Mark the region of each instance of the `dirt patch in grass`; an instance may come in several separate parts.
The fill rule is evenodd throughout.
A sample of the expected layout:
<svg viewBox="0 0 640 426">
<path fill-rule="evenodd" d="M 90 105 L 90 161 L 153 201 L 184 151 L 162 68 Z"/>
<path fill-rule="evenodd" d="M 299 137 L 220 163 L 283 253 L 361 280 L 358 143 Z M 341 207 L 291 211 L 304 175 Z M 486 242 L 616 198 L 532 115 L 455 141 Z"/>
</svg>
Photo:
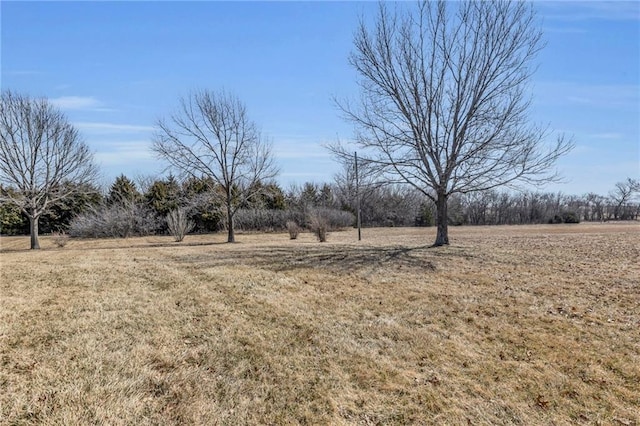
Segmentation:
<svg viewBox="0 0 640 426">
<path fill-rule="evenodd" d="M 183 243 L 173 243 L 169 236 L 118 240 L 72 240 L 62 249 L 43 236 L 41 251 L 27 252 L 28 238 L 0 239 L 0 424 L 557 424 L 640 425 L 640 228 L 634 224 L 581 224 L 577 225 L 452 228 L 450 247 L 427 248 L 434 238 L 434 229 L 364 229 L 362 242 L 356 242 L 355 230 L 329 234 L 328 243 L 318 243 L 310 233 L 289 241 L 288 234 L 239 234 L 237 244 L 223 244 L 224 235 L 188 236 Z"/>
</svg>

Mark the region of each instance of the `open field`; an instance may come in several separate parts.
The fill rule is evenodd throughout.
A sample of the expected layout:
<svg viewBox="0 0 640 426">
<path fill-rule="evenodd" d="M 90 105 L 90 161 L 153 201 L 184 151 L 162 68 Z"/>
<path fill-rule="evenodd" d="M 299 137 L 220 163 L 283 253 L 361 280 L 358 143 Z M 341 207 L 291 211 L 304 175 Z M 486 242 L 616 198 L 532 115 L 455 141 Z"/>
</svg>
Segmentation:
<svg viewBox="0 0 640 426">
<path fill-rule="evenodd" d="M 365 229 L 359 244 L 354 230 L 330 234 L 328 243 L 317 243 L 309 233 L 292 242 L 285 234 L 239 234 L 237 244 L 224 244 L 225 235 L 188 236 L 182 244 L 167 237 L 132 238 L 124 240 L 72 240 L 61 250 L 44 236 L 41 251 L 28 252 L 28 238 L 0 239 L 0 424 L 467 424 L 640 425 L 640 225 L 607 223 L 574 225 L 450 228 L 452 247 L 428 248 L 436 229 Z"/>
</svg>

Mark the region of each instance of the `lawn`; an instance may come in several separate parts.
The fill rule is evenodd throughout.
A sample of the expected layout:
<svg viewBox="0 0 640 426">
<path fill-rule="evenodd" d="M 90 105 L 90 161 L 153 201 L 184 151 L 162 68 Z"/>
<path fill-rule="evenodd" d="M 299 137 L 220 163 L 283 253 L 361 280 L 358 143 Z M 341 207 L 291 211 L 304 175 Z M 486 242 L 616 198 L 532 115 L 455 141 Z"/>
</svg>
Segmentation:
<svg viewBox="0 0 640 426">
<path fill-rule="evenodd" d="M 65 248 L 56 247 L 50 237 L 42 237 L 41 251 L 28 251 L 28 238 L 0 238 L 0 424 L 297 424 L 572 425 L 577 424 L 640 425 L 640 225 L 608 223 L 598 224 L 450 228 L 450 247 L 428 248 L 435 236 L 434 228 L 365 229 L 360 243 L 355 230 L 331 233 L 327 243 L 316 242 L 310 233 L 290 241 L 287 234 L 238 234 L 236 244 L 224 244 L 225 235 L 189 236 L 180 244 L 167 237 L 70 241 Z"/>
</svg>

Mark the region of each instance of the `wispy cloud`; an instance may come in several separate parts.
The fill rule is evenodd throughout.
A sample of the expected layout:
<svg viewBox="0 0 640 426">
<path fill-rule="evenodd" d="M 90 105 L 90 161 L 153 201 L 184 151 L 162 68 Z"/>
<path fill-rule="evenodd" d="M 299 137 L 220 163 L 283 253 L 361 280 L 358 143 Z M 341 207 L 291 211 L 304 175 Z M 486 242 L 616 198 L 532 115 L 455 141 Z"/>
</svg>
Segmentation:
<svg viewBox="0 0 640 426">
<path fill-rule="evenodd" d="M 330 155 L 328 151 L 318 142 L 311 141 L 305 137 L 299 137 L 301 138 L 285 139 L 276 139 L 274 146 L 274 153 L 277 159 L 295 159 L 328 158 Z"/>
<path fill-rule="evenodd" d="M 9 70 L 7 71 L 3 71 L 3 75 L 4 74 L 8 76 L 35 76 L 44 74 L 40 71 L 32 70 Z"/>
<path fill-rule="evenodd" d="M 63 96 L 55 98 L 48 99 L 51 103 L 59 108 L 67 110 L 71 110 L 94 109 L 99 108 L 104 105 L 94 97 L 72 96 Z"/>
<path fill-rule="evenodd" d="M 591 138 L 598 139 L 615 140 L 623 138 L 624 135 L 620 133 L 615 132 L 612 132 L 608 133 L 601 133 L 591 134 L 587 136 Z"/>
<path fill-rule="evenodd" d="M 640 20 L 640 3 L 636 1 L 539 1 L 535 4 L 546 20 L 570 21 L 573 22 L 589 20 Z"/>
<path fill-rule="evenodd" d="M 60 91 L 63 90 L 67 90 L 71 88 L 72 86 L 69 84 L 60 84 L 55 86 L 54 85 L 54 90 Z"/>
<path fill-rule="evenodd" d="M 98 147 L 95 157 L 98 162 L 105 166 L 122 166 L 139 164 L 141 162 L 151 162 L 156 160 L 153 152 L 150 147 L 150 142 L 143 140 L 128 140 L 130 141 L 104 142 L 93 143 L 92 145 Z"/>
<path fill-rule="evenodd" d="M 583 84 L 564 82 L 543 82 L 536 84 L 533 95 L 536 102 L 546 104 L 559 104 L 589 106 L 600 108 L 637 108 L 640 102 L 640 85 L 627 84 L 623 85 L 613 85 Z"/>
<path fill-rule="evenodd" d="M 313 181 L 313 178 L 321 178 L 326 179 L 328 176 L 330 179 L 330 173 L 312 172 L 287 172 L 285 173 L 281 173 L 280 176 L 284 178 L 309 178 Z"/>
<path fill-rule="evenodd" d="M 571 34 L 584 34 L 588 31 L 587 30 L 583 28 L 573 27 L 558 27 L 546 26 L 542 29 L 544 33 L 548 33 Z"/>
<path fill-rule="evenodd" d="M 89 132 L 105 134 L 126 133 L 136 133 L 151 132 L 156 129 L 152 126 L 140 125 L 124 124 L 104 122 L 75 122 L 74 124 L 78 129 Z"/>
</svg>

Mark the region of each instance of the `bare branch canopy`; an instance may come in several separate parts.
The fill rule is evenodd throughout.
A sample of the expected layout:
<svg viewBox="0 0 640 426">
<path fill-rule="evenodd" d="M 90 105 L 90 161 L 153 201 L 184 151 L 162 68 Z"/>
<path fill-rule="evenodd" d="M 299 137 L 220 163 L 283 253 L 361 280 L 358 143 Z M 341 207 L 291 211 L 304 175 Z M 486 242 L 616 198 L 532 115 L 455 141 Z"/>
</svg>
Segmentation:
<svg viewBox="0 0 640 426">
<path fill-rule="evenodd" d="M 249 119 L 245 105 L 235 96 L 223 91 L 217 92 L 202 90 L 181 99 L 178 111 L 167 119 L 160 119 L 157 124 L 158 130 L 154 137 L 153 149 L 174 168 L 183 174 L 196 177 L 209 176 L 220 188 L 220 196 L 226 207 L 227 212 L 228 242 L 234 242 L 233 220 L 235 213 L 244 200 L 251 198 L 259 187 L 258 183 L 276 177 L 277 171 L 271 151 L 271 144 L 266 141 L 260 133 L 255 123 Z"/>
<path fill-rule="evenodd" d="M 5 90 L 0 97 L 0 182 L 2 189 L 0 197 L 18 206 L 29 219 L 31 235 L 31 249 L 39 249 L 38 232 L 38 219 L 51 205 L 76 193 L 96 181 L 97 169 L 93 162 L 93 156 L 88 147 L 82 140 L 78 132 L 67 120 L 64 114 L 45 99 L 35 99 Z"/>
<path fill-rule="evenodd" d="M 535 69 L 534 59 L 543 46 L 541 32 L 536 25 L 536 16 L 530 4 L 500 0 L 455 2 L 421 2 L 408 12 L 392 12 L 381 2 L 375 25 L 371 29 L 362 21 L 355 34 L 350 63 L 358 73 L 361 96 L 358 102 L 338 102 L 339 108 L 356 129 L 356 141 L 366 162 L 376 167 L 392 182 L 402 181 L 414 186 L 436 202 L 438 213 L 438 235 L 435 245 L 448 244 L 446 201 L 451 194 L 473 192 L 516 183 L 542 184 L 559 178 L 552 170 L 556 160 L 572 148 L 572 142 L 560 136 L 554 144 L 546 145 L 549 134 L 546 128 L 530 123 L 528 117 L 530 104 L 529 81 Z M 334 153 L 345 158 L 352 152 L 339 146 L 333 146 Z"/>
</svg>

